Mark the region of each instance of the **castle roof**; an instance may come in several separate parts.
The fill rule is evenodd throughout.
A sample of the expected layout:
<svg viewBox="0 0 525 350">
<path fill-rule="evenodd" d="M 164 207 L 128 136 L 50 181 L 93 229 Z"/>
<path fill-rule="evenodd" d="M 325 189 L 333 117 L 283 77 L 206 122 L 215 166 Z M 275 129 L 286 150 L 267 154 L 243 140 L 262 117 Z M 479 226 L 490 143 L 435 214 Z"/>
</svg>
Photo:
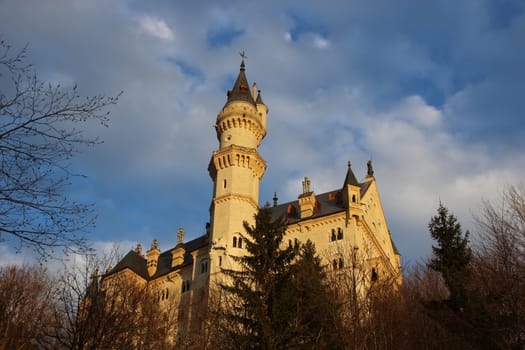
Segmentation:
<svg viewBox="0 0 525 350">
<path fill-rule="evenodd" d="M 236 80 L 232 89 L 227 92 L 227 100 L 226 105 L 233 101 L 243 101 L 248 102 L 255 105 L 255 102 L 250 89 L 245 73 L 245 64 L 243 59 L 240 66 L 240 70 Z"/>
<path fill-rule="evenodd" d="M 146 259 L 135 251 L 131 249 L 127 254 L 112 270 L 105 275 L 107 276 L 126 269 L 129 269 L 146 280 L 151 280 L 169 273 L 169 272 L 180 269 L 193 263 L 193 257 L 190 252 L 192 252 L 206 246 L 208 243 L 208 236 L 205 234 L 181 245 L 185 248 L 184 260 L 182 264 L 174 267 L 171 266 L 172 257 L 171 252 L 174 248 L 167 250 L 160 254 L 158 261 L 156 273 L 150 277 L 147 270 Z"/>
<path fill-rule="evenodd" d="M 343 202 L 342 190 L 338 189 L 338 190 L 331 191 L 324 193 L 315 196 L 317 202 L 312 216 L 302 219 L 300 217 L 300 209 L 298 200 L 293 201 L 277 205 L 272 208 L 272 217 L 275 219 L 282 217 L 286 218 L 287 225 L 302 221 L 316 218 L 333 214 L 340 212 L 345 212 L 347 204 Z M 357 183 L 356 186 L 360 187 L 360 196 L 363 197 L 369 189 L 371 182 L 366 182 L 364 183 Z M 348 172 L 351 172 L 350 167 Z"/>
<path fill-rule="evenodd" d="M 186 266 L 193 264 L 193 257 L 190 253 L 208 245 L 208 235 L 203 235 L 183 244 L 185 250 L 184 259 L 183 263 L 177 266 L 173 267 L 171 265 L 172 260 L 172 256 L 171 252 L 175 247 L 164 252 L 159 256 L 158 264 L 156 273 L 150 279 L 154 279 L 163 275 L 167 274 L 173 270 L 177 270 Z"/>
<path fill-rule="evenodd" d="M 106 276 L 126 269 L 130 269 L 144 279 L 148 279 L 148 274 L 146 266 L 146 259 L 135 251 L 134 250 L 130 250 L 123 259 L 120 260 L 115 267 L 110 270 L 106 275 Z"/>
</svg>

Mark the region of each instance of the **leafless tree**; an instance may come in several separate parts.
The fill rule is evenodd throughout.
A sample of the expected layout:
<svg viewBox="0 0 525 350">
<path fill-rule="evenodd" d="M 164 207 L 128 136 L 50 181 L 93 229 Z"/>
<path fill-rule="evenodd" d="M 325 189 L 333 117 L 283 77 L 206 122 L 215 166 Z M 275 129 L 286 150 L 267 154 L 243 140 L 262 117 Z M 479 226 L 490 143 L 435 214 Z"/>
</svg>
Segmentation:
<svg viewBox="0 0 525 350">
<path fill-rule="evenodd" d="M 525 201 L 525 188 L 521 186 L 509 186 L 502 193 L 497 202 L 484 201 L 480 214 L 476 218 L 479 236 L 475 248 L 474 269 L 475 273 L 472 289 L 476 291 L 473 297 L 484 321 L 482 331 L 490 335 L 500 349 L 525 349 Z"/>
<path fill-rule="evenodd" d="M 137 280 L 132 274 L 118 273 L 103 277 L 97 268 L 101 262 L 89 258 L 86 263 L 67 270 L 59 276 L 55 295 L 54 314 L 49 326 L 45 344 L 47 349 L 65 349 L 76 350 L 99 349 L 170 349 L 175 339 L 176 315 L 166 299 L 161 301 L 154 289 L 143 281 Z"/>
<path fill-rule="evenodd" d="M 29 246 L 45 257 L 53 254 L 53 249 L 61 248 L 71 252 L 84 247 L 86 242 L 82 234 L 94 225 L 94 216 L 90 206 L 72 201 L 64 195 L 64 189 L 75 174 L 71 171 L 70 160 L 79 150 L 79 146 L 91 146 L 99 143 L 99 139 L 86 137 L 79 125 L 89 122 L 96 122 L 106 126 L 108 121 L 108 107 L 117 103 L 118 97 L 95 96 L 82 98 L 78 93 L 76 86 L 69 88 L 45 83 L 38 78 L 31 65 L 26 63 L 26 48 L 15 53 L 6 42 L 0 38 L 0 241 L 9 240 L 20 249 Z"/>
<path fill-rule="evenodd" d="M 51 315 L 52 291 L 53 281 L 44 268 L 32 266 L 8 266 L 0 268 L 0 350 L 12 350 L 39 349 L 39 343 L 46 331 L 46 325 Z"/>
<path fill-rule="evenodd" d="M 343 327 L 341 331 L 341 341 L 345 343 L 345 349 L 367 349 L 370 338 L 374 336 L 373 329 L 370 328 L 373 318 L 376 304 L 392 295 L 399 286 L 397 281 L 400 276 L 391 276 L 384 267 L 381 259 L 374 256 L 370 247 L 365 246 L 360 248 L 340 245 L 336 245 L 323 253 L 329 262 L 328 267 L 328 284 L 333 288 L 338 300 L 339 308 L 335 311 L 341 314 Z"/>
</svg>

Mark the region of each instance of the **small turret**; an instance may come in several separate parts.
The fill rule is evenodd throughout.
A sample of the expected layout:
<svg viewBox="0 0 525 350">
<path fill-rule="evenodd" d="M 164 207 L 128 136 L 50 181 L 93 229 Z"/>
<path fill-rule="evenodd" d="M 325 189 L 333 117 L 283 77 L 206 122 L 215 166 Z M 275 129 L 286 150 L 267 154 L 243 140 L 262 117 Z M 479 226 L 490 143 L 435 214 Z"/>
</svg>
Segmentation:
<svg viewBox="0 0 525 350">
<path fill-rule="evenodd" d="M 348 207 L 359 207 L 360 199 L 360 185 L 355 176 L 352 170 L 350 161 L 348 164 L 348 168 L 342 190 L 343 198 L 344 202 L 347 203 Z"/>
</svg>

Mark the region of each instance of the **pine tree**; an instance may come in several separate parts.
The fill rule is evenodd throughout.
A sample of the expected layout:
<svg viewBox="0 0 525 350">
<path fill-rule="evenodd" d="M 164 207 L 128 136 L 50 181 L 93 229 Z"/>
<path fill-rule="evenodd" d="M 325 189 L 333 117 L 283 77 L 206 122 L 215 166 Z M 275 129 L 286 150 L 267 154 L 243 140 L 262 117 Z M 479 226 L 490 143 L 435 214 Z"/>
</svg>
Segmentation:
<svg viewBox="0 0 525 350">
<path fill-rule="evenodd" d="M 272 211 L 269 206 L 265 206 L 255 215 L 255 226 L 251 226 L 245 222 L 247 256 L 233 257 L 241 264 L 241 271 L 224 269 L 223 273 L 231 279 L 220 285 L 228 296 L 228 302 L 223 311 L 223 316 L 226 323 L 230 347 L 246 349 L 282 349 L 289 343 L 292 332 L 287 325 L 291 317 L 290 308 L 286 305 L 292 298 L 290 293 L 291 267 L 298 253 L 298 247 L 289 247 L 281 250 L 281 245 L 285 232 L 285 224 L 284 219 L 272 220 Z"/>
<path fill-rule="evenodd" d="M 316 253 L 315 246 L 309 239 L 305 244 L 301 245 L 298 258 L 292 269 L 292 290 L 294 294 L 294 300 L 289 307 L 293 307 L 295 331 L 294 343 L 289 344 L 291 348 L 307 349 L 334 349 L 343 348 L 341 339 L 338 335 L 342 328 L 339 305 L 336 301 L 335 289 L 328 285 L 325 270 L 321 263 L 320 257 Z"/>
<path fill-rule="evenodd" d="M 223 273 L 230 278 L 220 285 L 225 294 L 226 302 L 221 314 L 222 324 L 226 326 L 223 330 L 227 338 L 226 342 L 221 344 L 221 348 L 250 349 L 301 349 L 305 348 L 326 349 L 337 349 L 338 338 L 334 335 L 339 329 L 337 321 L 338 310 L 334 302 L 333 292 L 326 283 L 326 276 L 320 259 L 316 254 L 314 244 L 308 240 L 305 245 L 291 246 L 282 243 L 286 228 L 284 219 L 272 220 L 272 208 L 265 206 L 255 217 L 255 227 L 245 223 L 247 256 L 234 257 L 241 265 L 240 271 L 222 269 Z"/>
<path fill-rule="evenodd" d="M 437 242 L 437 246 L 432 245 L 433 257 L 429 265 L 434 270 L 440 272 L 450 292 L 449 301 L 452 308 L 457 310 L 465 306 L 466 300 L 466 290 L 465 285 L 468 274 L 468 269 L 472 254 L 469 245 L 469 234 L 468 230 L 463 236 L 461 226 L 456 217 L 452 214 L 440 203 L 436 215 L 432 217 L 428 225 L 429 230 L 432 238 Z"/>
</svg>

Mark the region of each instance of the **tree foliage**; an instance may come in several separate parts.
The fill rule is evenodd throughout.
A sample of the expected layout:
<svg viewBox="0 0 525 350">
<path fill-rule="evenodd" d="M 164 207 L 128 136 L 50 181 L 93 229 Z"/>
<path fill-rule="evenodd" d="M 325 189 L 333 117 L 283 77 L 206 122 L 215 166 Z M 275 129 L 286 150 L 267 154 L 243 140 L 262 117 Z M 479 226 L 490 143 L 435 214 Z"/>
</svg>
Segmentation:
<svg viewBox="0 0 525 350">
<path fill-rule="evenodd" d="M 86 137 L 79 125 L 88 122 L 94 121 L 106 126 L 108 121 L 108 107 L 117 103 L 118 97 L 95 96 L 82 98 L 75 87 L 67 88 L 46 83 L 38 78 L 31 65 L 26 63 L 26 48 L 15 54 L 6 41 L 0 40 L 0 240 L 15 239 L 20 247 L 30 246 L 43 256 L 52 254 L 51 250 L 57 247 L 72 251 L 86 243 L 81 234 L 94 225 L 94 216 L 89 205 L 78 203 L 67 198 L 63 191 L 75 174 L 70 170 L 70 160 L 78 151 L 80 146 L 89 146 L 99 143 L 99 139 Z"/>
<path fill-rule="evenodd" d="M 273 349 L 334 348 L 336 337 L 333 331 L 338 328 L 334 318 L 334 299 L 328 286 L 324 270 L 316 253 L 314 245 L 309 241 L 302 245 L 283 245 L 286 225 L 283 219 L 273 220 L 271 207 L 263 207 L 255 217 L 255 227 L 245 223 L 247 256 L 234 257 L 240 265 L 240 269 L 222 270 L 228 278 L 220 286 L 223 292 L 223 303 L 219 311 L 226 336 L 226 340 L 221 344 L 221 348 L 248 349 Z"/>
<path fill-rule="evenodd" d="M 223 270 L 224 274 L 230 278 L 221 285 L 228 298 L 228 307 L 223 308 L 223 314 L 228 322 L 227 332 L 231 341 L 231 346 L 235 348 L 274 349 L 282 348 L 289 342 L 291 335 L 289 331 L 287 322 L 290 317 L 286 303 L 291 272 L 290 266 L 297 255 L 297 247 L 280 248 L 285 232 L 284 220 L 273 220 L 270 207 L 263 207 L 255 217 L 255 226 L 251 226 L 245 221 L 246 238 L 245 240 L 247 255 L 240 257 L 232 257 L 240 263 L 241 270 L 227 269 Z"/>
<path fill-rule="evenodd" d="M 448 288 L 450 293 L 449 300 L 454 308 L 459 308 L 465 305 L 466 299 L 466 294 L 465 285 L 468 272 L 468 267 L 472 254 L 469 244 L 469 234 L 468 230 L 463 236 L 461 226 L 457 219 L 453 214 L 449 213 L 448 209 L 440 203 L 436 215 L 432 217 L 428 225 L 429 230 L 432 238 L 437 242 L 437 246 L 432 246 L 433 257 L 429 265 L 432 269 L 441 273 Z"/>
</svg>

